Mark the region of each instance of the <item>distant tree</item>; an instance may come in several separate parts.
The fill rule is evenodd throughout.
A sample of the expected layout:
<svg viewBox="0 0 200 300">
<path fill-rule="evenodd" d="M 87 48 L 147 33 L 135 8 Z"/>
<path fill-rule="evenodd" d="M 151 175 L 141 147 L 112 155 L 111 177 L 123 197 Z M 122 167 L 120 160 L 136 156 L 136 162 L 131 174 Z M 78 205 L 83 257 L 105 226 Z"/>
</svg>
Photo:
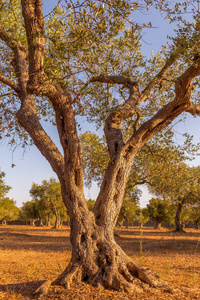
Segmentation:
<svg viewBox="0 0 200 300">
<path fill-rule="evenodd" d="M 0 170 L 0 199 L 3 199 L 10 190 L 12 188 L 6 184 L 4 179 L 5 175 L 5 172 L 1 172 Z"/>
<path fill-rule="evenodd" d="M 156 229 L 160 229 L 162 223 L 167 221 L 170 222 L 174 219 L 175 209 L 174 211 L 174 206 L 167 201 L 159 198 L 152 198 L 147 205 L 148 214 L 150 219 L 151 220 L 155 222 L 155 227 Z"/>
<path fill-rule="evenodd" d="M 60 227 L 62 222 L 64 221 L 68 221 L 69 217 L 67 213 L 66 208 L 63 203 L 60 183 L 55 180 L 55 179 L 51 177 L 49 181 L 45 180 L 43 180 L 41 185 L 39 184 L 33 183 L 30 192 L 31 195 L 35 201 L 35 202 L 37 213 L 39 217 L 40 223 L 39 225 L 42 225 L 42 219 L 46 220 L 48 226 L 50 223 L 51 215 L 54 214 L 56 218 L 55 224 L 55 228 L 59 228 Z"/>
<path fill-rule="evenodd" d="M 48 213 L 50 209 L 55 216 L 56 218 L 55 224 L 55 228 L 60 228 L 62 222 L 64 221 L 68 221 L 69 217 L 67 213 L 66 207 L 64 205 L 62 198 L 61 190 L 61 186 L 60 183 L 53 178 L 50 178 L 49 181 L 45 180 L 42 181 L 41 188 L 43 191 L 44 198 L 43 199 L 44 207 L 48 209 Z"/>
<path fill-rule="evenodd" d="M 23 201 L 22 207 L 20 209 L 20 219 L 24 221 L 25 222 L 30 222 L 30 225 L 34 226 L 35 225 L 35 221 L 39 218 L 39 215 L 37 209 L 36 200 L 32 200 L 24 202 Z"/>
<path fill-rule="evenodd" d="M 12 199 L 8 199 L 10 198 L 6 197 L 7 193 L 10 191 L 11 187 L 6 184 L 4 179 L 5 175 L 5 173 L 4 172 L 0 172 L 0 219 L 2 223 L 2 224 L 6 224 L 6 222 L 15 220 L 18 218 L 19 214 L 19 209 L 20 208 L 16 207 L 16 202 Z"/>
<path fill-rule="evenodd" d="M 0 220 L 2 220 L 2 224 L 6 225 L 5 224 L 9 221 L 12 221 L 18 219 L 19 215 L 19 209 L 16 205 L 16 202 L 12 199 L 7 198 L 9 197 L 4 197 L 0 199 Z"/>
<path fill-rule="evenodd" d="M 166 168 L 162 168 L 162 172 L 154 173 L 154 176 L 151 182 L 151 186 L 149 187 L 150 191 L 161 197 L 165 197 L 168 201 L 173 202 L 176 207 L 175 222 L 175 231 L 183 231 L 183 224 L 181 221 L 181 213 L 185 205 L 190 203 L 193 204 L 198 201 L 199 197 L 199 193 L 200 167 L 190 167 L 183 162 L 173 163 L 171 160 L 171 164 L 166 165 Z"/>
<path fill-rule="evenodd" d="M 140 225 L 140 227 L 143 227 L 144 224 L 148 222 L 149 219 L 148 210 L 145 206 L 145 208 L 140 209 L 139 213 L 137 215 L 137 219 Z"/>
<path fill-rule="evenodd" d="M 200 202 L 196 203 L 194 204 L 196 205 L 192 205 L 189 210 L 188 212 L 187 210 L 187 214 L 189 214 L 189 223 L 191 224 L 195 224 L 196 228 L 199 229 L 200 227 Z"/>
<path fill-rule="evenodd" d="M 39 226 L 44 226 L 43 221 L 43 220 L 47 219 L 48 214 L 50 209 L 46 200 L 44 188 L 40 185 L 35 183 L 33 183 L 31 188 L 30 191 L 29 190 L 31 196 L 34 201 L 35 208 L 39 221 L 38 227 Z"/>
<path fill-rule="evenodd" d="M 139 206 L 139 202 L 140 190 L 136 188 L 134 190 L 130 189 L 127 188 L 124 197 L 123 202 L 118 218 L 118 222 L 120 225 L 124 224 L 127 228 L 128 226 L 128 225 L 134 222 L 137 218 L 137 214 L 140 209 Z"/>
</svg>

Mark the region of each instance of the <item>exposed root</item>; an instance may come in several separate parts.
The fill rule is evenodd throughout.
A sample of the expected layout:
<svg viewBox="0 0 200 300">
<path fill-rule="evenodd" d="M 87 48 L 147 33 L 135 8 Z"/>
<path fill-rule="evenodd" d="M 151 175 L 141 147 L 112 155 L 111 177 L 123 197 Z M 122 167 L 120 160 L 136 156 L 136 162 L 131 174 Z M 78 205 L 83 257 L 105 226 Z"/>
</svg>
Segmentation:
<svg viewBox="0 0 200 300">
<path fill-rule="evenodd" d="M 39 286 L 39 287 L 34 293 L 34 295 L 37 295 L 37 299 L 39 299 L 47 294 L 50 286 L 52 283 L 50 280 L 46 280 L 46 282 L 45 280 L 41 286 Z"/>
<path fill-rule="evenodd" d="M 78 282 L 81 281 L 82 273 L 81 267 L 79 266 L 74 266 L 70 271 L 70 272 L 65 274 L 60 281 L 60 285 L 64 285 L 66 288 L 70 288 L 73 282 L 74 281 Z"/>
<path fill-rule="evenodd" d="M 52 284 L 61 285 L 68 289 L 72 286 L 72 283 L 86 282 L 94 286 L 128 292 L 133 292 L 142 293 L 152 287 L 154 288 L 158 288 L 166 292 L 173 292 L 172 288 L 161 281 L 158 275 L 154 274 L 148 269 L 137 266 L 123 251 L 116 243 L 105 242 L 105 240 L 101 243 L 97 243 L 92 253 L 89 248 L 88 253 L 93 255 L 83 255 L 80 260 L 80 255 L 76 262 L 72 263 L 72 260 L 65 270 Z M 42 286 L 35 292 L 38 294 L 43 295 L 47 294 L 51 282 L 47 281 L 42 284 Z"/>
</svg>

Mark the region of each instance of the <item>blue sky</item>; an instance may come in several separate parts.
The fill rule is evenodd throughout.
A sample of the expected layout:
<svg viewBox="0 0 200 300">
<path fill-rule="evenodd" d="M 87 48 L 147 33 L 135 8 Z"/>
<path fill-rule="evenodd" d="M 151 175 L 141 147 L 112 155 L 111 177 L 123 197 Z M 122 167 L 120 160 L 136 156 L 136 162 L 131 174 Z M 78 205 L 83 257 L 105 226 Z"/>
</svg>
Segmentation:
<svg viewBox="0 0 200 300">
<path fill-rule="evenodd" d="M 40 153 L 34 145 L 23 155 L 23 151 L 19 148 L 13 153 L 9 150 L 9 146 L 7 146 L 5 141 L 0 144 L 0 169 L 6 173 L 5 181 L 12 189 L 7 196 L 17 201 L 17 206 L 21 206 L 23 201 L 24 202 L 30 199 L 29 191 L 33 182 L 40 183 L 45 179 L 49 179 L 51 177 L 56 177 L 50 166 L 43 156 Z M 153 29 L 147 29 L 142 41 L 143 45 L 143 52 L 147 57 L 151 56 L 152 50 L 155 54 L 159 51 L 161 44 L 165 44 L 167 34 L 172 36 L 174 27 L 161 17 L 159 12 L 154 12 L 147 15 L 139 14 L 136 16 L 138 20 L 152 19 L 152 24 L 157 28 Z M 193 118 L 192 116 L 188 115 L 184 123 L 178 124 L 173 127 L 176 133 L 176 138 L 177 143 L 181 143 L 183 140 L 181 133 L 187 132 L 194 135 L 195 139 L 195 142 L 200 142 L 200 118 Z M 59 143 L 58 135 L 55 128 L 45 122 L 45 129 L 51 136 L 56 143 Z M 97 195 L 98 189 L 94 184 L 90 190 L 86 189 L 86 197 L 94 199 Z M 141 200 L 141 206 L 145 206 L 148 202 L 150 196 L 145 188 Z M 49 1 L 44 6 L 45 10 L 43 14 L 47 14 L 49 9 L 50 11 L 55 1 Z M 86 130 L 92 130 L 91 123 L 89 126 L 86 122 L 81 124 L 84 132 Z M 197 159 L 191 164 L 196 165 L 200 164 L 200 159 L 198 156 Z M 12 163 L 16 165 L 14 168 L 11 167 Z"/>
</svg>

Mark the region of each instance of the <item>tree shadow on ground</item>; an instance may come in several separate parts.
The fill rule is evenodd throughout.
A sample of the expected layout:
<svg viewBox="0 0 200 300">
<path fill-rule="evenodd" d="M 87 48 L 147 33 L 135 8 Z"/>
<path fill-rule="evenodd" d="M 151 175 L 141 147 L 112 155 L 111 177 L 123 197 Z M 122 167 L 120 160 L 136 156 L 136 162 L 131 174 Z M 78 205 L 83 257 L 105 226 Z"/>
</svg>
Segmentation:
<svg viewBox="0 0 200 300">
<path fill-rule="evenodd" d="M 0 291 L 7 294 L 6 295 L 6 296 L 10 295 L 10 298 L 13 294 L 23 297 L 22 300 L 29 299 L 37 299 L 37 296 L 34 295 L 34 293 L 40 285 L 41 286 L 44 281 L 31 281 L 33 282 L 29 282 L 14 284 L 10 284 L 0 285 Z M 7 299 L 9 299 L 8 297 Z"/>
<path fill-rule="evenodd" d="M 137 255 L 141 254 L 141 252 L 146 253 L 144 252 L 148 252 L 148 255 L 154 256 L 156 252 L 157 254 L 176 253 L 195 254 L 195 253 L 200 251 L 199 246 L 198 248 L 199 242 L 199 240 L 197 239 L 188 240 L 179 238 L 179 239 L 172 238 L 166 239 L 158 239 L 148 238 L 144 236 L 131 238 L 120 236 L 120 238 L 116 238 L 116 241 L 128 255 L 133 255 L 133 253 Z"/>
<path fill-rule="evenodd" d="M 146 228 L 143 227 L 139 229 L 132 228 L 124 229 L 116 229 L 116 233 L 120 235 L 120 236 L 127 235 L 132 235 L 134 236 L 141 235 L 141 232 L 143 235 L 152 236 L 163 236 L 176 237 L 174 236 L 196 237 L 200 238 L 200 230 L 198 229 L 195 230 L 198 232 L 191 232 L 186 230 L 188 229 L 183 229 L 187 232 L 176 232 L 172 230 L 168 230 L 168 231 L 164 228 L 163 228 L 160 230 L 149 228 L 146 227 Z"/>
<path fill-rule="evenodd" d="M 56 252 L 67 251 L 71 251 L 71 249 L 70 238 L 66 236 L 60 236 L 38 235 L 34 235 L 21 233 L 9 232 L 5 232 L 0 234 L 1 249 L 4 250 L 29 250 L 47 252 L 52 251 Z"/>
<path fill-rule="evenodd" d="M 155 253 L 179 252 L 186 253 L 194 253 L 194 251 L 200 252 L 200 247 L 198 247 L 200 232 L 175 233 L 175 232 L 162 231 L 146 228 L 141 229 L 130 228 L 132 229 L 116 230 L 116 232 L 120 235 L 115 237 L 117 243 L 122 247 L 125 252 L 130 255 L 130 252 L 136 254 L 140 253 L 142 247 L 142 251 L 147 251 L 153 255 Z M 71 247 L 69 235 L 69 229 L 58 230 L 33 228 L 24 230 L 20 229 L 17 230 L 13 225 L 13 228 L 0 228 L 0 241 L 2 250 L 29 250 L 47 252 L 51 251 L 58 252 L 62 252 L 71 251 Z"/>
</svg>

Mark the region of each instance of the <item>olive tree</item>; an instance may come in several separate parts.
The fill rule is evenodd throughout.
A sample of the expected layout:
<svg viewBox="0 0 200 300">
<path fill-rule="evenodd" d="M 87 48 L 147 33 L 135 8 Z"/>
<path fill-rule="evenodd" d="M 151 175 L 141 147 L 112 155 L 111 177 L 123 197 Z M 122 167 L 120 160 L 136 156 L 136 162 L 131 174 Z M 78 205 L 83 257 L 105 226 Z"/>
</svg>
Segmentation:
<svg viewBox="0 0 200 300">
<path fill-rule="evenodd" d="M 163 222 L 167 222 L 168 220 L 171 224 L 172 219 L 174 219 L 174 215 L 175 211 L 173 205 L 171 204 L 166 200 L 158 198 L 151 198 L 151 199 L 147 205 L 148 213 L 150 220 L 154 221 L 155 223 L 155 227 L 156 229 L 160 229 Z"/>
<path fill-rule="evenodd" d="M 0 53 L 2 63 L 0 67 L 1 97 L 1 134 L 7 136 L 11 147 L 16 141 L 16 133 L 25 146 L 28 142 L 28 136 L 50 164 L 60 180 L 63 200 L 70 217 L 72 253 L 71 260 L 65 271 L 60 275 L 56 282 L 69 287 L 74 279 L 119 290 L 130 290 L 141 289 L 145 283 L 158 288 L 162 284 L 150 271 L 140 267 L 121 249 L 114 239 L 114 229 L 122 204 L 126 183 L 136 154 L 146 142 L 170 124 L 176 118 L 185 112 L 195 115 L 200 114 L 198 80 L 200 74 L 198 1 L 192 1 L 192 6 L 187 3 L 182 10 L 192 10 L 194 18 L 192 22 L 181 19 L 182 6 L 177 2 L 174 10 L 168 10 L 167 1 L 137 1 L 132 4 L 128 0 L 94 1 L 90 0 L 76 3 L 63 1 L 44 19 L 41 0 L 2 1 L 0 7 Z M 103 122 L 107 146 L 109 151 L 109 162 L 93 210 L 89 212 L 84 194 L 82 151 L 77 126 L 77 115 L 86 116 L 89 121 L 95 121 L 99 127 Z M 143 26 L 130 20 L 131 12 L 155 4 L 158 9 L 165 10 L 168 17 L 173 21 L 178 17 L 183 26 L 177 32 L 177 37 L 172 40 L 171 45 L 163 47 L 159 53 L 147 61 L 142 57 L 140 40 Z M 40 116 L 54 123 L 57 127 L 62 149 L 61 151 L 44 129 L 40 120 Z M 123 139 L 123 128 L 132 124 L 128 139 Z"/>
<path fill-rule="evenodd" d="M 181 215 L 185 206 L 191 204 L 189 205 L 193 205 L 199 201 L 199 181 L 200 175 L 199 171 L 200 171 L 199 167 L 190 167 L 185 163 L 181 162 L 177 163 L 171 162 L 171 164 L 163 170 L 159 172 L 152 177 L 152 184 L 150 187 L 151 192 L 166 198 L 166 201 L 168 198 L 168 202 L 173 203 L 176 208 L 175 221 L 175 231 L 179 232 L 183 232 L 183 223 L 181 220 Z"/>
</svg>

